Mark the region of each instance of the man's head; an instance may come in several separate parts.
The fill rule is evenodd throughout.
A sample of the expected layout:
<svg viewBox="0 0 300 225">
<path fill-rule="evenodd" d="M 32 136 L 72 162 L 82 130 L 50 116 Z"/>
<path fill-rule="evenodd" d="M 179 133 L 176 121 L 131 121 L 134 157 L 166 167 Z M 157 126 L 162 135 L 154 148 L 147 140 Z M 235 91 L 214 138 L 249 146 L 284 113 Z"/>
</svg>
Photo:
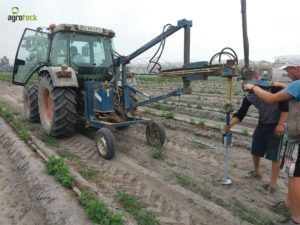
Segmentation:
<svg viewBox="0 0 300 225">
<path fill-rule="evenodd" d="M 252 69 L 251 70 L 250 75 L 250 79 L 253 80 L 258 80 L 259 79 L 259 75 L 256 70 Z"/>
<path fill-rule="evenodd" d="M 300 78 L 300 56 L 292 56 L 287 60 L 286 64 L 279 68 L 285 70 L 286 70 L 288 74 L 287 74 L 290 79 L 295 80 L 299 80 Z"/>
<path fill-rule="evenodd" d="M 70 49 L 70 54 L 71 58 L 75 57 L 78 53 L 78 51 L 76 47 L 75 46 L 71 46 Z"/>
</svg>

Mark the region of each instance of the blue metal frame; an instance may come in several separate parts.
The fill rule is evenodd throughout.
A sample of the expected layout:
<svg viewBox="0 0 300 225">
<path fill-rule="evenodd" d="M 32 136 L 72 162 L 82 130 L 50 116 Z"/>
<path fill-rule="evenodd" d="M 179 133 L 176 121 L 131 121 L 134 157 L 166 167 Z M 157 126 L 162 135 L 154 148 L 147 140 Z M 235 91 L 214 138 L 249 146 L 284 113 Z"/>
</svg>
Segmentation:
<svg viewBox="0 0 300 225">
<path fill-rule="evenodd" d="M 177 96 L 182 94 L 185 92 L 185 88 L 178 88 L 174 91 L 163 95 L 152 97 L 150 99 L 143 101 L 135 103 L 137 104 L 130 105 L 130 89 L 136 92 L 135 88 L 131 87 L 127 82 L 126 73 L 126 65 L 130 63 L 130 61 L 149 49 L 157 44 L 177 31 L 182 28 L 188 28 L 192 27 L 192 21 L 184 19 L 177 21 L 177 26 L 172 26 L 164 32 L 153 39 L 129 55 L 127 56 L 120 56 L 115 59 L 114 70 L 114 76 L 113 83 L 111 83 L 112 86 L 117 87 L 117 84 L 120 74 L 122 79 L 121 84 L 122 85 L 123 107 L 124 111 L 129 111 L 134 108 L 138 106 L 142 106 L 151 103 L 173 96 Z M 86 121 L 86 126 L 90 126 L 98 128 L 113 126 L 116 127 L 122 127 L 131 125 L 136 124 L 146 124 L 152 122 L 152 120 L 139 119 L 131 118 L 129 116 L 129 121 L 124 122 L 112 123 L 96 120 L 94 113 L 94 94 L 93 85 L 90 83 L 86 83 L 85 109 L 86 111 L 85 119 Z M 101 85 L 101 83 L 98 84 Z"/>
<path fill-rule="evenodd" d="M 92 126 L 92 127 L 100 129 L 100 128 L 107 127 L 126 127 L 131 125 L 140 124 L 148 124 L 154 121 L 150 119 L 139 119 L 135 120 L 134 118 L 130 118 L 133 120 L 123 122 L 113 123 L 106 122 L 93 119 L 89 121 L 88 126 Z"/>
<path fill-rule="evenodd" d="M 185 90 L 185 88 L 178 88 L 174 91 L 163 95 L 158 96 L 154 96 L 147 100 L 133 104 L 132 108 L 134 108 L 140 106 L 146 105 L 157 101 L 162 100 L 171 96 L 177 96 L 183 94 Z"/>
<path fill-rule="evenodd" d="M 127 110 L 131 110 L 129 109 L 136 107 L 134 106 L 130 106 L 129 86 L 126 79 L 126 64 L 129 64 L 131 60 L 135 58 L 141 54 L 154 46 L 177 31 L 182 28 L 188 28 L 192 26 L 192 21 L 184 19 L 177 21 L 177 26 L 173 26 L 144 45 L 143 46 L 127 56 L 121 56 L 116 59 L 116 62 L 114 71 L 119 71 L 120 65 L 121 67 L 122 83 L 123 90 L 122 88 L 123 93 L 124 109 Z M 151 103 L 165 98 L 166 94 L 161 96 L 157 96 L 156 100 L 153 99 L 144 101 L 139 104 L 143 105 Z M 167 97 L 179 94 L 176 92 L 172 92 L 168 94 L 167 93 Z M 113 75 L 115 76 L 115 80 L 117 80 L 117 76 L 118 72 Z M 180 92 L 183 93 L 185 92 Z"/>
</svg>

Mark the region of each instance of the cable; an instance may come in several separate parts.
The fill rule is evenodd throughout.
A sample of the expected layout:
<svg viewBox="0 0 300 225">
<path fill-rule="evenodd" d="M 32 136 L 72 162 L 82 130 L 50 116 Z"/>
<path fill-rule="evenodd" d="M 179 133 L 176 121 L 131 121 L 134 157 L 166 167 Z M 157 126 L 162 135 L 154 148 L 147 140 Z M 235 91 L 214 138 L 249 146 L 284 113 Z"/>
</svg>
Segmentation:
<svg viewBox="0 0 300 225">
<path fill-rule="evenodd" d="M 219 52 L 215 54 L 211 57 L 211 59 L 209 63 L 210 66 L 212 66 L 212 63 L 218 56 L 219 60 L 219 64 L 221 64 L 221 58 L 224 54 L 225 55 L 231 59 L 235 61 L 236 65 L 238 65 L 238 58 L 236 53 L 232 48 L 226 47 L 224 48 Z M 230 51 L 225 51 L 228 50 Z"/>
<path fill-rule="evenodd" d="M 159 65 L 159 70 L 163 67 L 157 62 L 159 61 L 164 50 L 166 39 L 165 35 L 165 31 L 174 26 L 170 24 L 165 24 L 167 25 L 164 25 L 162 33 L 161 38 L 160 44 L 157 50 L 154 55 L 153 55 L 149 61 L 149 63 L 147 67 L 147 71 L 150 73 L 152 73 L 156 65 Z M 154 64 L 150 70 L 149 69 L 149 68 L 152 62 Z M 157 57 L 155 60 L 154 58 L 157 56 Z"/>
</svg>

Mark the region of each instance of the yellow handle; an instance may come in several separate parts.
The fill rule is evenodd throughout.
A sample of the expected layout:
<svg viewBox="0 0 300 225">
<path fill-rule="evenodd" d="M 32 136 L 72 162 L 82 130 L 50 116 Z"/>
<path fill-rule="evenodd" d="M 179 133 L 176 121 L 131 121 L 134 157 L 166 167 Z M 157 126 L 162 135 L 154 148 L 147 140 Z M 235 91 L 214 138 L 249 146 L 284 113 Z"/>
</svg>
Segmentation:
<svg viewBox="0 0 300 225">
<path fill-rule="evenodd" d="M 230 76 L 227 80 L 227 86 L 226 90 L 227 100 L 227 104 L 231 104 L 232 102 L 232 79 Z"/>
</svg>

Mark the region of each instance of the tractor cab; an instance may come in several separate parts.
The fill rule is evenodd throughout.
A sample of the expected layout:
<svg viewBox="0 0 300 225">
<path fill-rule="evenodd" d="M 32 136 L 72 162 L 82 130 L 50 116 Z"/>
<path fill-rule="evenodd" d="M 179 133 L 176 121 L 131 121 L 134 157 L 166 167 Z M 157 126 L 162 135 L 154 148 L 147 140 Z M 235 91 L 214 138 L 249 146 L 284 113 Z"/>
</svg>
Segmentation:
<svg viewBox="0 0 300 225">
<path fill-rule="evenodd" d="M 13 83 L 21 85 L 25 85 L 33 74 L 39 71 L 43 66 L 52 67 L 58 67 L 65 66 L 70 67 L 75 71 L 78 82 L 92 79 L 102 81 L 109 81 L 112 79 L 113 65 L 113 54 L 112 39 L 114 36 L 114 32 L 110 30 L 100 28 L 70 24 L 62 24 L 51 28 L 51 32 L 45 32 L 41 29 L 34 30 L 30 29 L 25 29 L 22 38 L 20 42 L 15 61 L 13 76 Z"/>
</svg>

